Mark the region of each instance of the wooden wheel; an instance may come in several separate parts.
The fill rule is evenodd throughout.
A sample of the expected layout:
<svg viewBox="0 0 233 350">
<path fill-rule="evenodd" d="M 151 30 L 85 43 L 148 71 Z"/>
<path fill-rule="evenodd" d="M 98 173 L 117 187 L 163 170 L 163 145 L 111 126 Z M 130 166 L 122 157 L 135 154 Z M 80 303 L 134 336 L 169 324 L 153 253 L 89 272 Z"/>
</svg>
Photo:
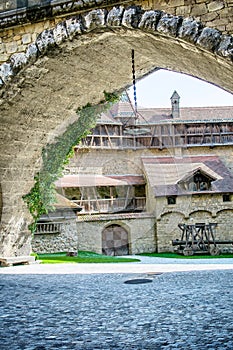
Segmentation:
<svg viewBox="0 0 233 350">
<path fill-rule="evenodd" d="M 210 248 L 210 255 L 215 256 L 219 255 L 220 253 L 220 249 L 218 247 L 214 246 L 215 247 Z"/>
<path fill-rule="evenodd" d="M 183 255 L 186 256 L 192 256 L 194 253 L 193 249 L 191 247 L 187 247 L 183 249 Z"/>
</svg>

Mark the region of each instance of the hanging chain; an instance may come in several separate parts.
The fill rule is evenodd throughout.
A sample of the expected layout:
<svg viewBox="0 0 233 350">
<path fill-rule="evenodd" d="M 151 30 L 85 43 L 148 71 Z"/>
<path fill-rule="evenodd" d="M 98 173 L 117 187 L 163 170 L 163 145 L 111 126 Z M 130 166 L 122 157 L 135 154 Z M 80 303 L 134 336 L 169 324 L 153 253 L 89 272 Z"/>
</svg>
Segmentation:
<svg viewBox="0 0 233 350">
<path fill-rule="evenodd" d="M 132 49 L 132 70 L 133 84 L 134 100 L 135 110 L 135 114 L 137 118 L 137 103 L 136 88 L 135 70 L 135 66 L 134 53 L 134 49 Z"/>
</svg>

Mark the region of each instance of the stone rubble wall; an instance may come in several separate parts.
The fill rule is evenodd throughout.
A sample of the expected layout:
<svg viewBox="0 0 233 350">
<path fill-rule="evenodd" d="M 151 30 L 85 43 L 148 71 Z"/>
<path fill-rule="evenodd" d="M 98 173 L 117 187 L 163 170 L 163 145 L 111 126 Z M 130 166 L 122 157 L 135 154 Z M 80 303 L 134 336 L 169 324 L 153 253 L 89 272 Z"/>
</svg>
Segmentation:
<svg viewBox="0 0 233 350">
<path fill-rule="evenodd" d="M 170 13 L 176 16 L 194 17 L 197 20 L 202 22 L 206 26 L 212 28 L 216 28 L 221 31 L 225 33 L 233 33 L 233 1 L 231 0 L 192 0 L 152 0 L 148 0 L 148 7 L 156 8 Z"/>
<path fill-rule="evenodd" d="M 78 252 L 78 238 L 76 220 L 75 219 L 67 221 L 64 221 L 61 231 L 61 233 L 49 234 L 34 234 L 32 241 L 32 251 L 36 253 L 44 253 L 67 252 Z"/>
<path fill-rule="evenodd" d="M 217 223 L 216 234 L 216 240 L 233 240 L 233 202 L 223 202 L 222 195 L 213 194 L 212 196 L 208 195 L 195 195 L 189 198 L 177 197 L 177 204 L 173 205 L 166 205 L 166 198 L 157 198 L 156 203 L 156 208 L 163 208 L 161 214 L 161 210 L 157 222 L 157 238 L 158 250 L 159 252 L 168 251 L 172 251 L 173 249 L 171 244 L 172 240 L 179 239 L 181 236 L 181 231 L 178 227 L 179 223 L 189 224 L 202 223 Z M 232 247 L 232 245 L 224 245 L 220 244 L 220 249 Z"/>
</svg>

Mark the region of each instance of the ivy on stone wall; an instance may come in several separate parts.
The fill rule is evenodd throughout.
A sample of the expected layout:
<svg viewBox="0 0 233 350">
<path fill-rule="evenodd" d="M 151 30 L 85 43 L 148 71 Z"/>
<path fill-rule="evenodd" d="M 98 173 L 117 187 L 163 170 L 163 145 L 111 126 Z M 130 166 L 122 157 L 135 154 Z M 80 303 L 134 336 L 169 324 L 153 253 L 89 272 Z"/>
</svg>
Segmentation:
<svg viewBox="0 0 233 350">
<path fill-rule="evenodd" d="M 42 167 L 39 173 L 34 176 L 35 183 L 30 192 L 23 197 L 28 206 L 30 212 L 34 220 L 33 224 L 29 225 L 29 229 L 33 232 L 35 231 L 37 221 L 42 214 L 46 214 L 50 211 L 54 211 L 54 205 L 56 202 L 56 192 L 54 182 L 61 177 L 65 166 L 69 161 L 69 160 L 74 154 L 74 147 L 79 143 L 81 139 L 85 137 L 95 125 L 98 117 L 102 113 L 110 108 L 113 103 L 117 102 L 118 96 L 104 91 L 105 100 L 101 101 L 99 105 L 95 106 L 88 104 L 82 108 L 78 109 L 77 113 L 79 116 L 78 120 L 68 126 L 65 132 L 61 135 L 56 137 L 53 143 L 47 144 L 42 151 Z"/>
</svg>

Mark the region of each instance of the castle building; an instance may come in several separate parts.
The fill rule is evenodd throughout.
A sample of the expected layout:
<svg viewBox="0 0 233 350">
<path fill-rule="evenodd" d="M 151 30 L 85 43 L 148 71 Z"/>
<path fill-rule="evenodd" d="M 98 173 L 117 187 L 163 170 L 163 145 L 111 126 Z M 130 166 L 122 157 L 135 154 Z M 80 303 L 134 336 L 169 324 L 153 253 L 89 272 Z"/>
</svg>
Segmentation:
<svg viewBox="0 0 233 350">
<path fill-rule="evenodd" d="M 64 176 L 55 183 L 58 192 L 82 208 L 77 217 L 78 249 L 93 251 L 110 255 L 121 255 L 159 251 L 174 251 L 172 241 L 180 237 L 179 224 L 191 225 L 195 223 L 216 224 L 216 240 L 233 240 L 233 175 L 232 171 L 233 161 L 233 107 L 205 107 L 179 108 L 180 97 L 175 90 L 171 98 L 171 108 L 139 108 L 135 111 L 127 95 L 123 94 L 121 100 L 112 107 L 110 111 L 101 115 L 92 131 L 75 148 L 75 156 L 71 159 Z"/>
</svg>

